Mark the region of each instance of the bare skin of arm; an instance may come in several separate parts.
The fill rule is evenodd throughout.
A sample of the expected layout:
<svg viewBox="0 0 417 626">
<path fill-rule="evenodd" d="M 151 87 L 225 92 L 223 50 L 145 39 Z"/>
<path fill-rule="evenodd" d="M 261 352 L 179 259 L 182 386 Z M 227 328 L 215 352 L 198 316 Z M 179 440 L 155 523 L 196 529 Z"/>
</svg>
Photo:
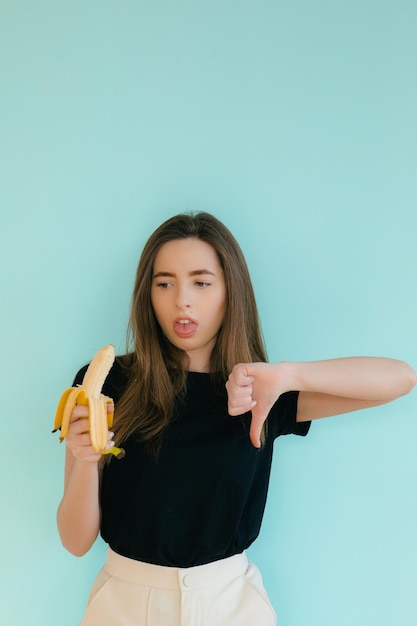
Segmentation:
<svg viewBox="0 0 417 626">
<path fill-rule="evenodd" d="M 285 362 L 272 364 L 266 363 L 255 363 L 239 364 L 234 367 L 226 384 L 230 415 L 238 415 L 252 410 L 252 420 L 250 437 L 254 447 L 259 447 L 262 426 L 272 406 L 282 393 L 292 390 L 300 391 L 298 402 L 297 421 L 301 422 L 349 412 L 356 410 L 384 404 L 410 392 L 417 381 L 417 375 L 408 364 L 399 360 L 375 357 L 350 357 L 346 358 L 305 363 Z"/>
<path fill-rule="evenodd" d="M 64 485 L 64 494 L 57 512 L 57 520 L 60 537 L 65 548 L 76 556 L 82 556 L 90 549 L 98 535 L 101 517 L 99 499 L 100 471 L 99 461 L 102 456 L 93 450 L 89 433 L 88 408 L 84 406 L 77 406 L 73 411 L 70 428 L 66 440 L 66 451 Z M 109 436 L 108 449 L 112 446 L 112 432 Z"/>
</svg>

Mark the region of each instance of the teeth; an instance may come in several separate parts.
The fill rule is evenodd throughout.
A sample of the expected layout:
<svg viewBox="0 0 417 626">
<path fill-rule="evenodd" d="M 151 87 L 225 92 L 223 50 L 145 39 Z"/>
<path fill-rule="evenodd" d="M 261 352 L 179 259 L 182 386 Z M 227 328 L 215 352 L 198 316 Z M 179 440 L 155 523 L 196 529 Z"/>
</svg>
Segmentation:
<svg viewBox="0 0 417 626">
<path fill-rule="evenodd" d="M 178 320 L 178 323 L 184 325 L 190 324 L 191 323 L 190 320 Z"/>
</svg>

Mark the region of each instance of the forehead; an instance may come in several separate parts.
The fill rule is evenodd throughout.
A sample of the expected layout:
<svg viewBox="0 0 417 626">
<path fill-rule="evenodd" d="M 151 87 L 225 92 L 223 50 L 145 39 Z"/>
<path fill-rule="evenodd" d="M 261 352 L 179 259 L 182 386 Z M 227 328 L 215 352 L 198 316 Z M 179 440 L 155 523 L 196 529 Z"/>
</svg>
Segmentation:
<svg viewBox="0 0 417 626">
<path fill-rule="evenodd" d="M 170 241 L 162 245 L 155 258 L 154 265 L 154 271 L 157 272 L 167 270 L 171 270 L 176 267 L 192 270 L 199 269 L 211 269 L 212 271 L 220 269 L 220 265 L 217 254 L 213 247 L 209 244 L 197 238 L 187 238 Z"/>
</svg>

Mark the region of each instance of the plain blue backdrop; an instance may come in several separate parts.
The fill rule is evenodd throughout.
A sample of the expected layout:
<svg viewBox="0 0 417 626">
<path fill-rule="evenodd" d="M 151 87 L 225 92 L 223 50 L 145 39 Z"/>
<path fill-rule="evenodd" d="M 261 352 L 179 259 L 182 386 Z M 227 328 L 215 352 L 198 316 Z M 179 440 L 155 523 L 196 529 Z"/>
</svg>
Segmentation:
<svg viewBox="0 0 417 626">
<path fill-rule="evenodd" d="M 417 366 L 417 302 L 415 274 L 417 266 L 417 4 L 410 0 L 258 0 L 50 1 L 3 0 L 0 5 L 0 157 L 2 374 L 1 521 L 2 539 L 0 612 L 4 623 L 16 625 L 75 626 L 80 620 L 91 584 L 104 558 L 105 547 L 101 540 L 80 560 L 64 552 L 56 532 L 55 513 L 62 493 L 64 449 L 50 433 L 57 400 L 76 372 L 102 345 L 112 342 L 122 352 L 134 273 L 141 248 L 151 231 L 170 215 L 183 210 L 209 210 L 225 222 L 241 243 L 251 271 L 271 360 L 308 360 L 360 354 L 397 357 Z M 278 441 L 263 529 L 250 554 L 262 571 L 281 626 L 411 626 L 417 625 L 417 414 L 417 394 L 412 394 L 388 406 L 317 422 L 306 439 L 288 437 Z"/>
</svg>

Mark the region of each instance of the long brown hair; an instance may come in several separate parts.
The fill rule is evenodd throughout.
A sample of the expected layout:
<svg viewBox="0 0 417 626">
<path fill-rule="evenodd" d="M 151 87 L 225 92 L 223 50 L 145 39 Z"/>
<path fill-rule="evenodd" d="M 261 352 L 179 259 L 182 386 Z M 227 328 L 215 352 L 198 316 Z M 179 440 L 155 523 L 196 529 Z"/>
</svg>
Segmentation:
<svg viewBox="0 0 417 626">
<path fill-rule="evenodd" d="M 226 288 L 226 302 L 224 318 L 210 360 L 210 371 L 217 387 L 223 389 L 228 376 L 234 365 L 240 362 L 267 361 L 266 352 L 262 336 L 253 289 L 245 259 L 239 245 L 227 227 L 211 214 L 201 212 L 178 214 L 169 219 L 156 229 L 145 244 L 138 265 L 132 298 L 130 318 L 128 328 L 128 355 L 120 360 L 128 369 L 129 382 L 121 399 L 117 404 L 114 424 L 115 440 L 118 445 L 135 432 L 146 442 L 150 451 L 157 456 L 161 444 L 163 432 L 173 415 L 175 404 L 186 388 L 187 355 L 168 341 L 163 334 L 154 314 L 151 302 L 151 289 L 155 257 L 162 246 L 169 241 L 190 238 L 197 238 L 211 245 L 216 252 L 223 271 Z"/>
</svg>

